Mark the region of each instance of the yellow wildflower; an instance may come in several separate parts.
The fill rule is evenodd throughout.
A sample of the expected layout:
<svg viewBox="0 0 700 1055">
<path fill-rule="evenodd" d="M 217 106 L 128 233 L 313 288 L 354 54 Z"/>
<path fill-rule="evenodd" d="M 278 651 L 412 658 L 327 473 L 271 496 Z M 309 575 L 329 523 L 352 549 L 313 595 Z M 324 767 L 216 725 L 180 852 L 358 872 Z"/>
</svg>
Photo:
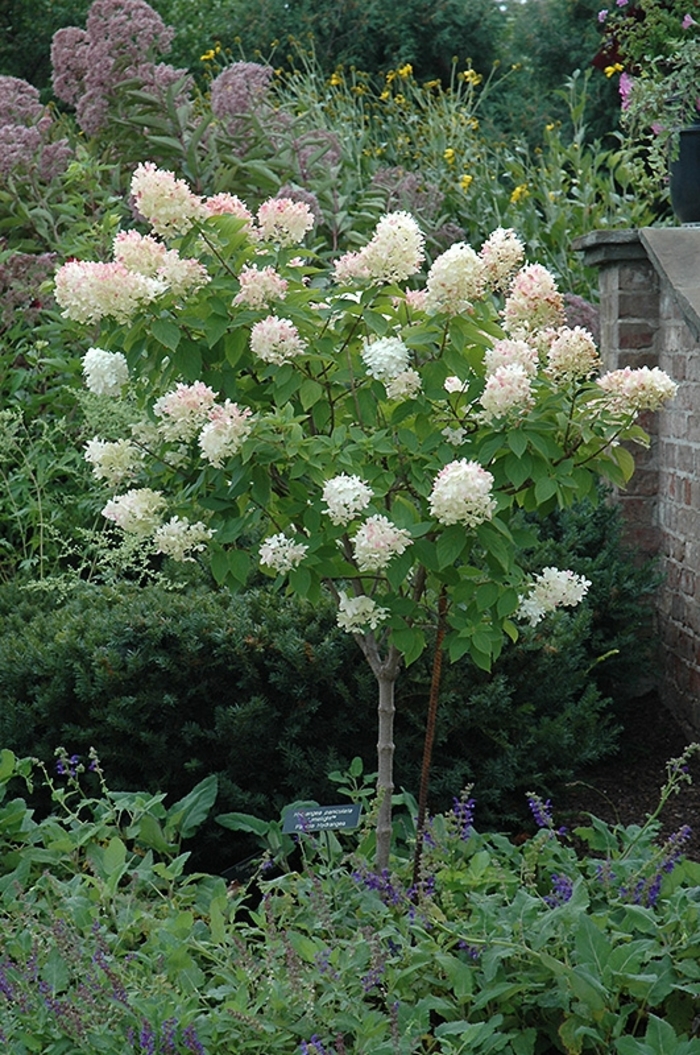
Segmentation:
<svg viewBox="0 0 700 1055">
<path fill-rule="evenodd" d="M 475 86 L 481 83 L 484 78 L 473 69 L 469 68 L 459 74 L 460 79 L 466 83 Z"/>
<path fill-rule="evenodd" d="M 556 126 L 554 122 L 550 122 L 546 124 L 545 129 L 548 133 L 554 130 Z"/>
<path fill-rule="evenodd" d="M 440 79 L 434 79 L 424 83 L 423 88 L 426 89 L 438 88 L 442 85 Z"/>
<path fill-rule="evenodd" d="M 342 85 L 343 80 L 340 74 L 336 70 L 331 76 L 329 80 L 329 84 L 334 87 Z"/>
<path fill-rule="evenodd" d="M 454 164 L 455 158 L 455 150 L 452 148 L 446 148 L 443 153 L 443 157 L 449 165 Z"/>
<path fill-rule="evenodd" d="M 216 53 L 214 49 L 210 49 L 200 56 L 200 61 L 207 62 L 205 61 L 210 61 L 214 59 Z"/>
<path fill-rule="evenodd" d="M 405 103 L 405 96 L 401 93 L 397 93 L 395 96 L 395 101 L 397 104 L 401 104 Z"/>
<path fill-rule="evenodd" d="M 624 66 L 621 63 L 617 62 L 615 64 L 606 66 L 604 69 L 605 77 L 610 78 L 616 73 L 622 72 L 624 70 Z"/>
<path fill-rule="evenodd" d="M 516 204 L 529 195 L 527 184 L 521 184 L 515 187 L 510 197 L 510 203 Z"/>
<path fill-rule="evenodd" d="M 410 63 L 406 63 L 397 70 L 398 76 L 405 79 L 411 76 L 413 72 L 413 68 Z"/>
<path fill-rule="evenodd" d="M 362 84 L 357 85 L 353 85 L 351 89 L 352 92 L 358 95 L 362 95 L 367 93 L 367 87 Z"/>
<path fill-rule="evenodd" d="M 385 76 L 387 83 L 392 83 L 396 77 L 398 73 L 394 70 L 389 70 Z"/>
<path fill-rule="evenodd" d="M 391 97 L 391 93 L 388 89 L 384 89 L 381 93 L 380 95 L 380 99 L 384 101 L 385 101 Z"/>
<path fill-rule="evenodd" d="M 474 178 L 471 174 L 463 173 L 460 179 L 459 184 L 462 190 L 466 192 L 469 188 Z"/>
<path fill-rule="evenodd" d="M 478 131 L 479 127 L 479 120 L 474 117 L 470 117 L 467 122 L 468 126 L 474 131 Z"/>
</svg>

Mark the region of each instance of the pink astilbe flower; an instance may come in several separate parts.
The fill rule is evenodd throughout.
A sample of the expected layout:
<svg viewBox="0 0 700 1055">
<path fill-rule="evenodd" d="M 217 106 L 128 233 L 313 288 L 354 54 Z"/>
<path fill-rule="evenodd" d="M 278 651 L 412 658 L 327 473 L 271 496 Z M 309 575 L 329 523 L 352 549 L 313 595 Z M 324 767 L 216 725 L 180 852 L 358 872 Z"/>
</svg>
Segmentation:
<svg viewBox="0 0 700 1055">
<path fill-rule="evenodd" d="M 66 139 L 51 141 L 50 137 L 54 122 L 47 108 L 41 104 L 38 89 L 18 77 L 0 76 L 0 179 L 13 176 L 36 175 L 44 182 L 49 182 L 55 177 L 63 173 L 74 153 Z"/>
<path fill-rule="evenodd" d="M 216 393 L 200 380 L 190 385 L 178 383 L 175 389 L 158 399 L 153 408 L 155 415 L 161 419 L 158 426 L 158 430 L 165 439 L 187 442 L 193 439 L 209 419 L 209 414 L 216 401 Z"/>
<path fill-rule="evenodd" d="M 496 505 L 492 492 L 494 479 L 491 473 L 486 470 L 477 462 L 464 459 L 459 459 L 448 464 L 439 472 L 434 482 L 429 501 L 431 515 L 445 525 L 460 523 L 468 527 L 472 527 L 492 518 Z"/>
<path fill-rule="evenodd" d="M 264 362 L 277 365 L 283 365 L 304 352 L 306 346 L 299 334 L 297 329 L 291 321 L 274 315 L 270 315 L 255 324 L 252 328 L 250 342 L 252 350 L 256 356 Z"/>
<path fill-rule="evenodd" d="M 150 52 L 162 54 L 169 50 L 175 30 L 166 26 L 159 14 L 144 0 L 95 0 L 88 12 L 85 31 L 69 26 L 54 33 L 51 51 L 54 93 L 64 102 L 76 107 L 76 117 L 81 128 L 88 136 L 97 133 L 107 122 L 117 86 L 126 79 L 137 79 L 143 88 L 161 97 L 169 86 L 183 79 L 182 97 L 190 91 L 191 79 L 185 70 L 177 70 L 163 63 L 157 64 L 143 58 Z"/>
<path fill-rule="evenodd" d="M 243 267 L 238 276 L 240 287 L 238 294 L 234 297 L 233 304 L 237 306 L 242 305 L 257 309 L 265 307 L 274 301 L 285 299 L 288 283 L 273 267 L 268 265 L 260 269 L 255 265 Z"/>
<path fill-rule="evenodd" d="M 185 233 L 197 222 L 205 218 L 207 214 L 206 206 L 201 198 L 193 193 L 185 181 L 177 178 L 170 171 L 159 169 L 152 161 L 138 165 L 131 180 L 131 191 L 137 210 L 151 225 L 162 238 Z"/>
<path fill-rule="evenodd" d="M 111 316 L 119 322 L 128 322 L 136 313 L 163 293 L 166 287 L 163 279 L 145 276 L 130 270 L 118 262 L 90 262 L 70 261 L 57 270 L 55 277 L 54 297 L 62 310 L 63 317 L 82 323 L 92 323 Z"/>
<path fill-rule="evenodd" d="M 238 154 L 246 149 L 251 116 L 266 108 L 265 102 L 273 72 L 271 68 L 260 64 L 248 62 L 235 62 L 224 70 L 212 81 L 210 90 L 211 110 L 226 132 L 233 138 L 239 140 Z"/>
<path fill-rule="evenodd" d="M 265 240 L 277 243 L 282 246 L 288 246 L 300 243 L 308 232 L 313 228 L 315 220 L 309 205 L 303 201 L 294 201 L 290 198 L 271 198 L 262 203 L 257 214 L 258 225 L 262 236 Z"/>
<path fill-rule="evenodd" d="M 223 405 L 215 405 L 209 412 L 209 420 L 200 433 L 198 442 L 205 460 L 217 468 L 221 468 L 226 460 L 238 453 L 253 427 L 252 412 L 249 408 L 242 408 L 227 399 Z"/>
<path fill-rule="evenodd" d="M 549 328 L 556 328 L 564 323 L 564 300 L 556 285 L 554 277 L 546 268 L 539 264 L 529 264 L 522 268 L 515 276 L 503 310 L 504 327 L 510 335 L 527 339 L 527 335 Z"/>
<path fill-rule="evenodd" d="M 464 243 L 456 243 L 435 260 L 428 274 L 426 285 L 425 310 L 431 313 L 445 312 L 450 315 L 459 315 L 471 311 L 474 301 L 483 295 L 484 289 L 485 272 L 483 262 L 471 246 Z"/>
</svg>

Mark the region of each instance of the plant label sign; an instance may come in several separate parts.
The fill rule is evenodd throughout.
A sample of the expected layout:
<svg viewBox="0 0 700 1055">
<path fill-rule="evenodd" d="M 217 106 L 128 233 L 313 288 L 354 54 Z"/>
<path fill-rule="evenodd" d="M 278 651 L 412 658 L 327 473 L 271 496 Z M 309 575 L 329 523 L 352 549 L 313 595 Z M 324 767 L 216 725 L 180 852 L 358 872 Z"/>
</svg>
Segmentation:
<svg viewBox="0 0 700 1055">
<path fill-rule="evenodd" d="M 283 819 L 283 832 L 288 833 L 318 831 L 336 829 L 350 829 L 358 826 L 361 809 L 360 803 L 352 805 L 341 804 L 332 806 L 306 807 L 299 809 L 288 809 L 285 813 Z"/>
</svg>

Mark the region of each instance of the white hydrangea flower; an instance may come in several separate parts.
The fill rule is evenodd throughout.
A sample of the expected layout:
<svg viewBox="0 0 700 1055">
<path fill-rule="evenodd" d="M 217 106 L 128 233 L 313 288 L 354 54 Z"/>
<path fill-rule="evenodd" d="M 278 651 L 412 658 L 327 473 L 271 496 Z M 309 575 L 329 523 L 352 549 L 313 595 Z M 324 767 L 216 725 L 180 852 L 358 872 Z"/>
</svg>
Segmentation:
<svg viewBox="0 0 700 1055">
<path fill-rule="evenodd" d="M 447 464 L 439 473 L 434 482 L 429 501 L 431 514 L 440 522 L 446 525 L 461 523 L 469 527 L 473 527 L 492 517 L 496 507 L 496 502 L 492 495 L 493 476 L 478 463 L 463 458 Z"/>
<path fill-rule="evenodd" d="M 383 382 L 389 382 L 408 369 L 410 361 L 410 352 L 406 345 L 398 337 L 386 337 L 365 343 L 361 355 L 369 375 Z"/>
<path fill-rule="evenodd" d="M 480 298 L 484 291 L 484 266 L 481 259 L 471 246 L 465 243 L 455 243 L 435 260 L 428 274 L 426 285 L 425 310 L 431 313 L 445 312 L 451 315 L 457 315 L 467 313 L 472 309 L 474 301 Z"/>
<path fill-rule="evenodd" d="M 385 516 L 378 514 L 370 517 L 359 528 L 353 541 L 355 559 L 360 572 L 371 572 L 383 570 L 394 556 L 401 555 L 413 542 L 409 531 L 397 527 Z"/>
<path fill-rule="evenodd" d="M 490 421 L 516 410 L 521 412 L 527 410 L 533 403 L 531 379 L 523 367 L 518 363 L 512 363 L 498 367 L 487 379 L 485 388 L 480 400 L 483 411 L 483 420 Z"/>
<path fill-rule="evenodd" d="M 193 561 L 192 552 L 202 551 L 215 532 L 200 521 L 192 523 L 185 518 L 174 516 L 166 523 L 157 528 L 154 534 L 154 541 L 156 545 L 156 552 L 170 557 L 179 562 Z"/>
<path fill-rule="evenodd" d="M 460 446 L 463 442 L 467 434 L 467 432 L 465 428 L 459 426 L 455 427 L 446 426 L 441 432 L 447 442 L 454 446 Z"/>
<path fill-rule="evenodd" d="M 216 393 L 200 380 L 190 385 L 178 383 L 175 389 L 156 400 L 153 408 L 155 415 L 161 419 L 158 425 L 158 431 L 164 439 L 185 442 L 191 441 L 208 420 L 209 414 L 215 403 Z"/>
<path fill-rule="evenodd" d="M 553 333 L 547 353 L 547 362 L 546 373 L 557 384 L 589 378 L 600 366 L 600 360 L 593 337 L 589 332 L 581 327 L 577 326 L 573 328 L 561 327 Z"/>
<path fill-rule="evenodd" d="M 480 253 L 484 268 L 484 272 L 487 284 L 494 290 L 505 290 L 512 276 L 522 264 L 525 252 L 524 245 L 513 229 L 496 228 L 483 244 Z"/>
<path fill-rule="evenodd" d="M 259 551 L 261 564 L 269 567 L 280 573 L 287 573 L 298 565 L 303 559 L 309 547 L 303 543 L 296 543 L 281 532 L 265 539 L 261 545 Z"/>
<path fill-rule="evenodd" d="M 535 626 L 545 615 L 561 606 L 577 606 L 587 592 L 592 582 L 570 570 L 560 570 L 554 567 L 547 567 L 539 574 L 535 575 L 533 583 L 527 595 L 521 596 L 518 612 L 519 617 L 528 621 L 531 626 Z"/>
<path fill-rule="evenodd" d="M 360 268 L 365 269 L 368 276 L 378 282 L 388 283 L 404 281 L 419 270 L 424 258 L 424 237 L 417 222 L 407 211 L 397 211 L 385 215 L 379 221 L 371 240 L 359 253 L 357 263 Z"/>
<path fill-rule="evenodd" d="M 513 336 L 525 338 L 529 335 L 548 328 L 556 328 L 564 324 L 564 302 L 562 294 L 558 291 L 554 277 L 546 268 L 539 264 L 529 264 L 522 268 L 515 277 L 503 309 L 504 329 Z"/>
<path fill-rule="evenodd" d="M 675 396 L 678 386 L 666 373 L 658 368 L 641 367 L 636 369 L 626 367 L 606 374 L 597 380 L 597 385 L 610 398 L 614 409 L 627 413 L 637 413 L 643 410 L 657 410 Z"/>
<path fill-rule="evenodd" d="M 454 375 L 446 378 L 443 386 L 446 391 L 451 394 L 458 393 L 463 393 L 467 391 L 469 387 L 469 383 L 467 381 L 463 381 Z"/>
<path fill-rule="evenodd" d="M 361 632 L 368 628 L 373 631 L 390 615 L 389 610 L 378 606 L 372 598 L 362 595 L 355 597 L 348 597 L 344 592 L 340 592 L 339 607 L 337 615 L 337 625 L 342 629 L 350 633 Z"/>
<path fill-rule="evenodd" d="M 526 341 L 515 339 L 502 339 L 494 342 L 493 346 L 485 351 L 484 358 L 484 364 L 487 376 L 493 373 L 500 367 L 515 363 L 519 364 L 529 375 L 534 376 L 537 372 L 539 360 L 538 350 L 529 345 Z"/>
<path fill-rule="evenodd" d="M 162 493 L 148 488 L 131 490 L 110 500 L 101 512 L 104 517 L 115 522 L 124 532 L 144 538 L 150 535 L 160 526 L 162 513 L 166 504 Z"/>
<path fill-rule="evenodd" d="M 296 327 L 290 320 L 270 315 L 258 322 L 252 327 L 250 340 L 251 348 L 255 355 L 264 362 L 279 365 L 286 363 L 304 352 L 306 345 L 300 336 Z"/>
<path fill-rule="evenodd" d="M 95 347 L 88 350 L 83 357 L 83 373 L 88 389 L 95 394 L 116 397 L 120 396 L 123 386 L 129 381 L 129 373 L 126 359 L 121 352 L 111 352 Z"/>
<path fill-rule="evenodd" d="M 248 408 L 241 408 L 227 398 L 224 404 L 213 406 L 209 412 L 209 420 L 200 433 L 198 442 L 205 460 L 217 468 L 221 468 L 226 459 L 237 454 L 252 428 L 252 411 Z"/>
<path fill-rule="evenodd" d="M 134 475 L 142 459 L 142 453 L 130 440 L 122 439 L 112 442 L 100 440 L 96 437 L 86 444 L 84 458 L 93 468 L 93 473 L 96 478 L 105 480 L 108 484 L 115 487 Z"/>
<path fill-rule="evenodd" d="M 315 222 L 313 214 L 307 203 L 286 198 L 271 198 L 262 203 L 257 214 L 257 218 L 262 237 L 269 241 L 275 242 L 282 246 L 288 246 L 300 243 L 304 238 L 307 232 L 313 228 Z"/>
<path fill-rule="evenodd" d="M 79 261 L 74 260 L 66 262 L 55 274 L 54 296 L 62 311 L 63 317 L 82 323 L 95 323 L 106 317 L 111 317 L 121 323 L 128 322 L 136 312 L 163 294 L 167 287 L 163 278 L 146 276 L 130 270 L 119 261 L 103 262 Z"/>
<path fill-rule="evenodd" d="M 345 525 L 351 522 L 357 514 L 367 507 L 373 495 L 371 488 L 358 476 L 342 473 L 330 479 L 324 485 L 322 496 L 327 508 L 322 511 L 327 513 L 334 524 L 339 525 Z"/>
<path fill-rule="evenodd" d="M 410 399 L 417 395 L 422 389 L 421 377 L 415 369 L 410 368 L 399 373 L 389 381 L 385 383 L 387 398 L 394 400 L 401 400 Z"/>
<path fill-rule="evenodd" d="M 158 235 L 165 237 L 186 233 L 194 223 L 206 217 L 207 211 L 202 199 L 193 193 L 185 181 L 176 178 L 171 171 L 158 169 L 152 161 L 137 165 L 131 181 L 131 192 L 138 212 L 147 219 Z"/>
<path fill-rule="evenodd" d="M 233 300 L 234 306 L 244 305 L 256 309 L 264 308 L 273 301 L 285 299 L 288 282 L 270 265 L 260 268 L 255 265 L 245 265 L 237 277 L 241 288 Z"/>
</svg>

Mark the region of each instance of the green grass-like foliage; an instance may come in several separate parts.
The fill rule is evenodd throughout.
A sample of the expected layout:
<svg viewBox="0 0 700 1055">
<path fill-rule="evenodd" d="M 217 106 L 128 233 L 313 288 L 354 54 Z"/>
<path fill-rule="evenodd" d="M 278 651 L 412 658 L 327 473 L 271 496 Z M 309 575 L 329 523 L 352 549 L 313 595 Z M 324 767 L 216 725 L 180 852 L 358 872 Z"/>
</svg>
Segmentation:
<svg viewBox="0 0 700 1055">
<path fill-rule="evenodd" d="M 699 745 L 670 763 L 658 810 L 642 825 L 611 827 L 594 818 L 576 832 L 580 853 L 557 827 L 550 804 L 532 800 L 541 827 L 522 847 L 500 835 L 480 833 L 464 800 L 433 820 L 421 888 L 409 888 L 411 839 L 398 845 L 389 869 L 379 876 L 370 871 L 374 837 L 369 827 L 345 833 L 302 834 L 291 865 L 269 872 L 261 854 L 259 872 L 249 884 L 228 887 L 216 874 L 186 874 L 186 841 L 216 804 L 216 782 L 206 779 L 173 805 L 160 794 L 111 792 L 93 752 L 88 773 L 64 751 L 58 751 L 59 777 L 31 759 L 0 751 L 0 1038 L 8 1054 L 163 1055 L 265 1055 L 272 1050 L 312 1055 L 452 1055 L 592 1053 L 599 1055 L 698 1055 L 700 1040 L 693 1035 L 699 979 L 697 932 L 700 865 L 682 858 L 686 829 L 660 842 L 658 814 L 668 798 L 690 780 L 686 769 Z M 37 822 L 22 796 L 23 786 L 41 785 L 51 797 L 52 812 Z"/>
</svg>

